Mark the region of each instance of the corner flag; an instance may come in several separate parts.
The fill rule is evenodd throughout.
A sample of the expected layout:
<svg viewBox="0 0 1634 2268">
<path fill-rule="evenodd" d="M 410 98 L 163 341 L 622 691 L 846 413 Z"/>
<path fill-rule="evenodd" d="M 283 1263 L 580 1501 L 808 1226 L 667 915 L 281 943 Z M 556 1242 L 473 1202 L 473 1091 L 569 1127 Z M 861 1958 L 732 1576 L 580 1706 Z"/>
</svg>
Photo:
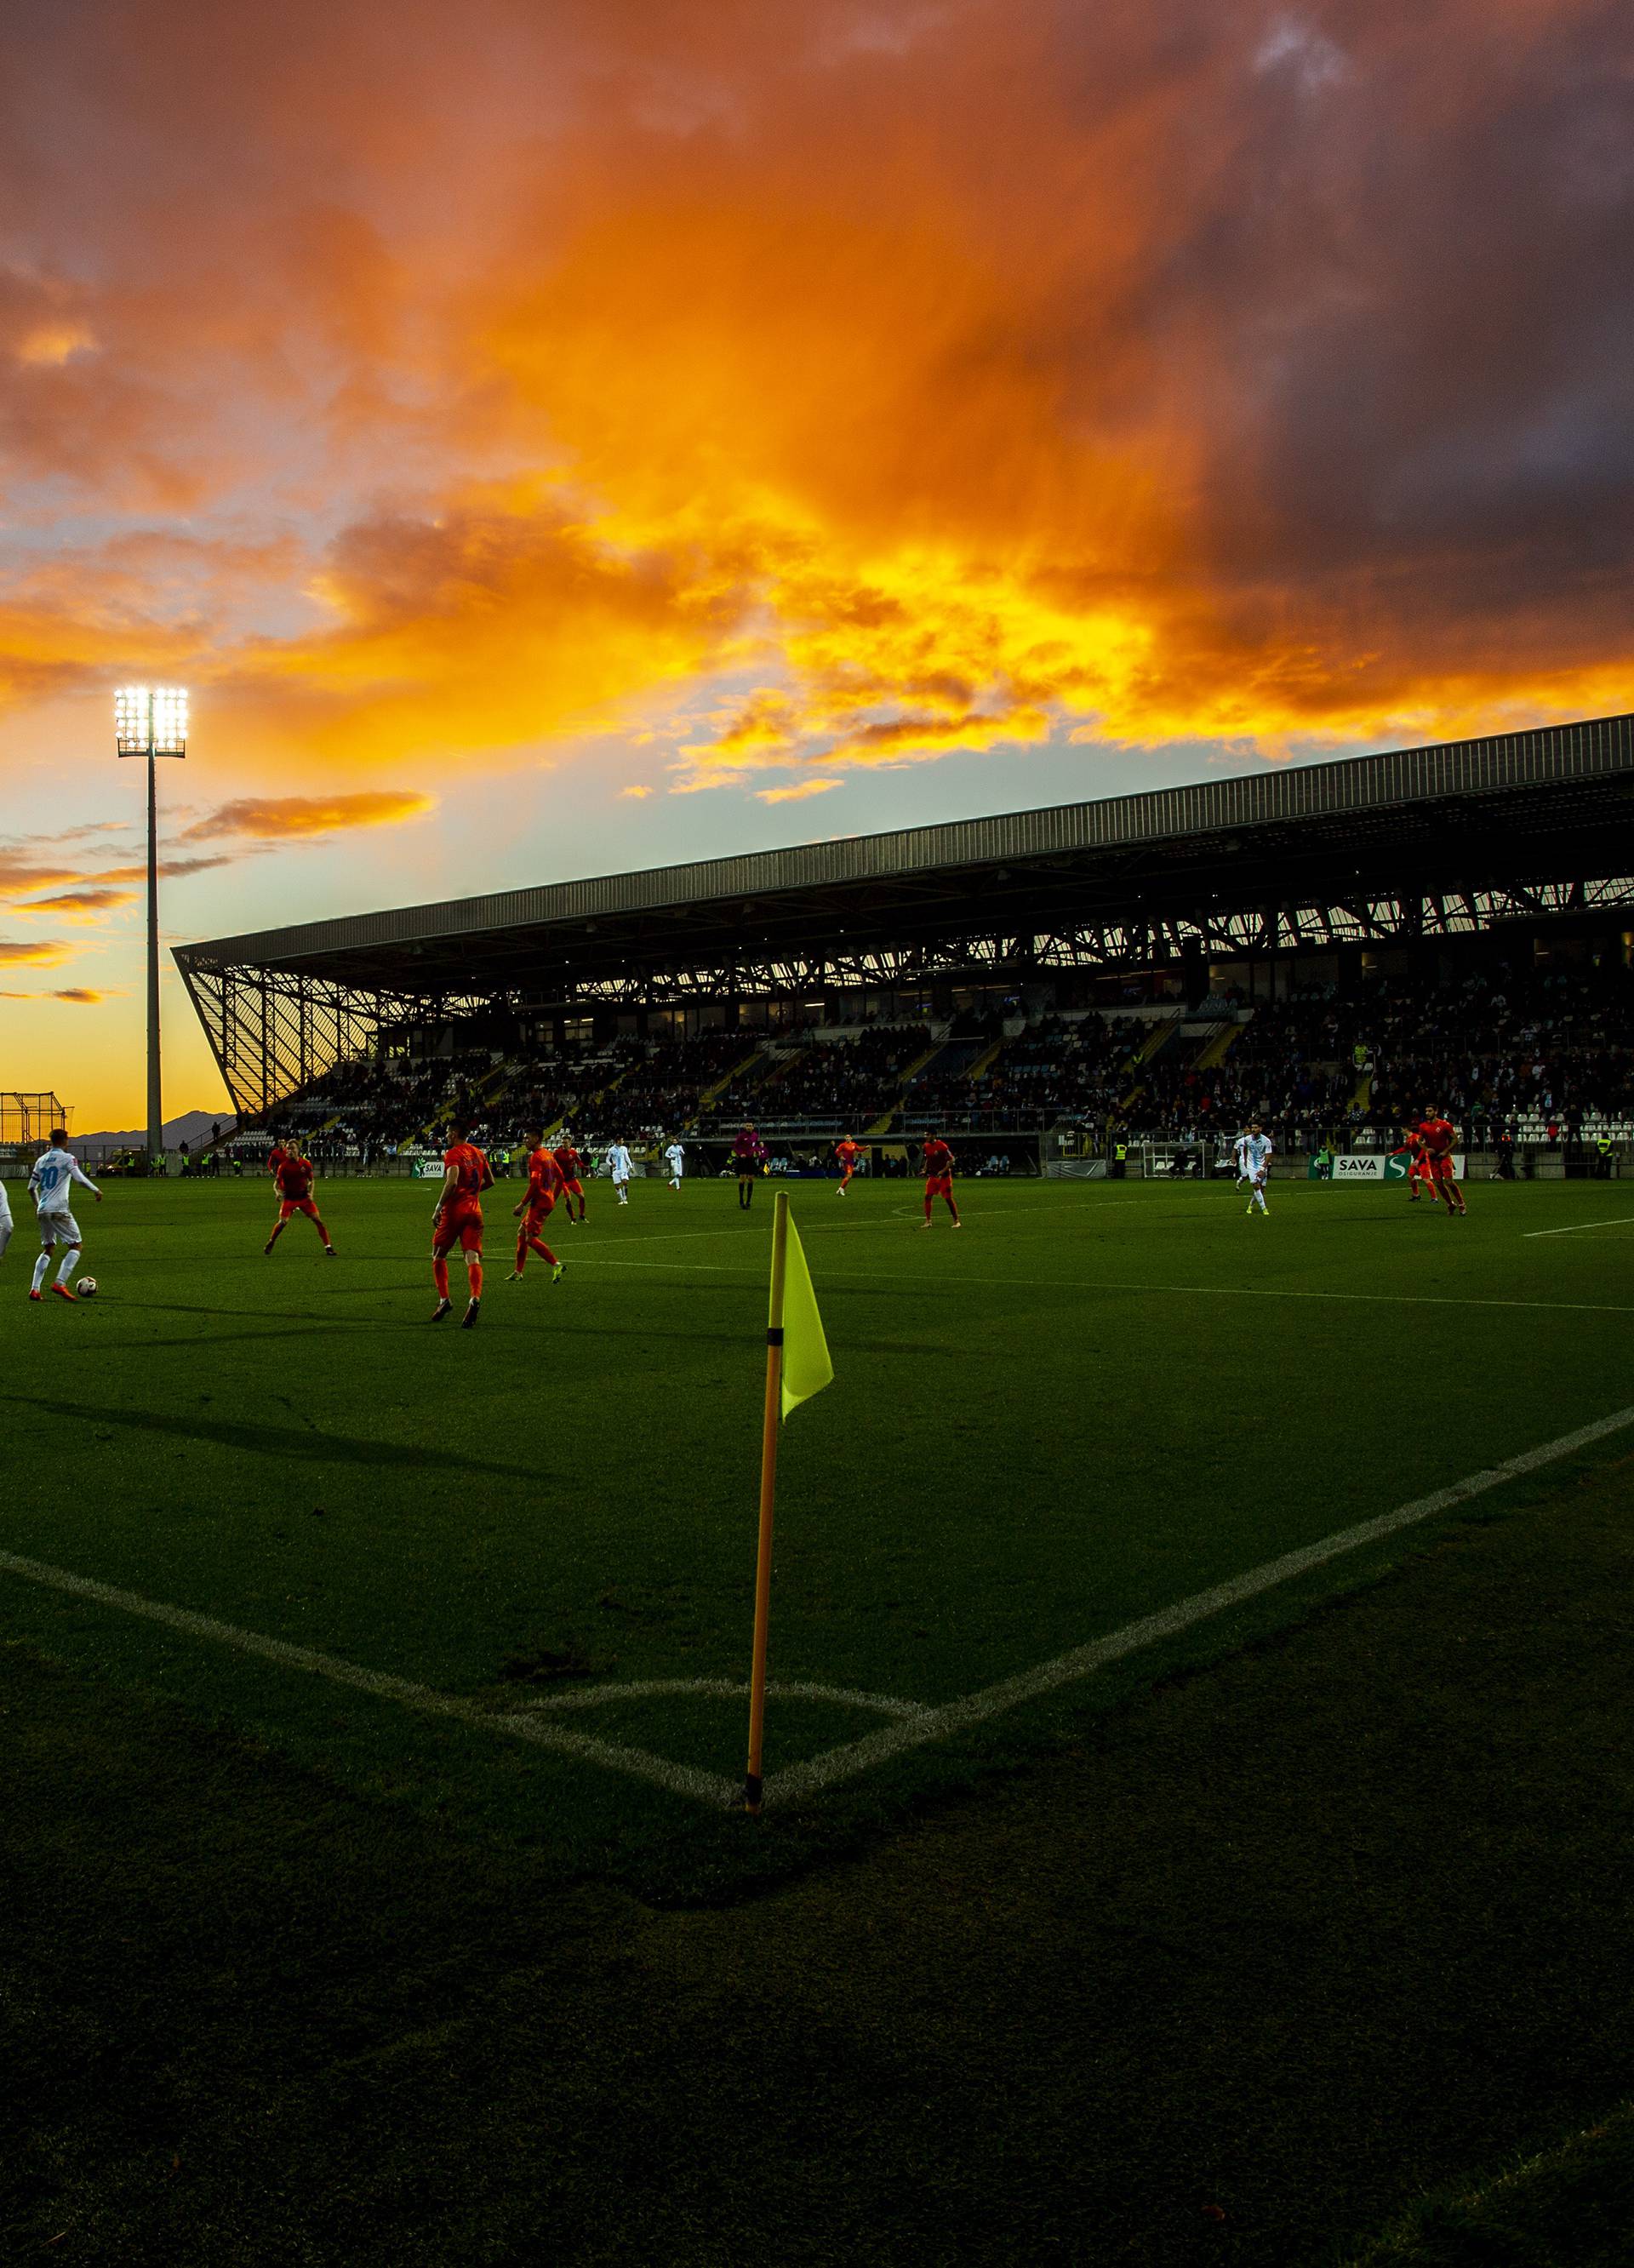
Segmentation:
<svg viewBox="0 0 1634 2268">
<path fill-rule="evenodd" d="M 763 1792 L 762 1764 L 777 1443 L 781 1424 L 793 1409 L 827 1387 L 834 1375 L 822 1324 L 800 1241 L 791 1217 L 787 1192 L 780 1189 L 775 1197 L 762 1436 L 754 1621 L 750 1683 L 750 1726 L 744 1799 L 749 1815 L 759 1816 Z"/>
<path fill-rule="evenodd" d="M 784 1420 L 802 1402 L 818 1393 L 833 1381 L 834 1373 L 824 1330 L 798 1231 L 791 1216 L 787 1222 L 782 1306 L 783 1343 L 780 1383 L 781 1414 Z M 772 1305 L 778 1304 L 774 1285 Z"/>
</svg>

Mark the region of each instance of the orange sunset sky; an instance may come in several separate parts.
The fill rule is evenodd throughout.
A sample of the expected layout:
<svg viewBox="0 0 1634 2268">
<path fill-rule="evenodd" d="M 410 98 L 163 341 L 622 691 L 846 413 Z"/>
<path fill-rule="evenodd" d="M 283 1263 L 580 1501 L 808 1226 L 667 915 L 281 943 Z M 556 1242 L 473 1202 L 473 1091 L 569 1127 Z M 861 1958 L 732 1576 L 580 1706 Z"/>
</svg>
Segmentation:
<svg viewBox="0 0 1634 2268">
<path fill-rule="evenodd" d="M 114 760 L 110 689 L 136 675 L 192 688 L 193 753 L 163 770 L 166 928 L 172 941 L 396 902 L 1164 784 L 1210 772 L 1628 707 L 1634 506 L 1634 68 L 1626 7 L 1583 0 L 293 0 L 256 10 L 206 0 L 10 0 L 0 130 L 0 1087 L 56 1087 L 85 1131 L 142 1116 L 141 768 Z M 224 1099 L 184 994 L 167 980 L 167 1111 Z"/>
</svg>

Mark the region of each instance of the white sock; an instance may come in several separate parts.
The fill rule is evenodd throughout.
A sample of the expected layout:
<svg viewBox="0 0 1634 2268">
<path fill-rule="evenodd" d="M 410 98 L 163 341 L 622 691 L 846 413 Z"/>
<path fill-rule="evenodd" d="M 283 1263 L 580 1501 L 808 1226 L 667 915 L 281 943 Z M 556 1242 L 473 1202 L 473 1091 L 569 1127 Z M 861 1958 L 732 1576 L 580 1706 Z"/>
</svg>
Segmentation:
<svg viewBox="0 0 1634 2268">
<path fill-rule="evenodd" d="M 48 1248 L 40 1252 L 34 1265 L 32 1288 L 37 1292 L 41 1289 L 51 1262 L 51 1250 Z"/>
<path fill-rule="evenodd" d="M 0 1258 L 3 1258 L 9 1246 L 13 1232 L 13 1222 L 8 1218 L 0 1221 Z"/>
<path fill-rule="evenodd" d="M 76 1248 L 66 1248 L 63 1252 L 56 1274 L 56 1282 L 62 1284 L 66 1282 L 80 1254 Z"/>
</svg>

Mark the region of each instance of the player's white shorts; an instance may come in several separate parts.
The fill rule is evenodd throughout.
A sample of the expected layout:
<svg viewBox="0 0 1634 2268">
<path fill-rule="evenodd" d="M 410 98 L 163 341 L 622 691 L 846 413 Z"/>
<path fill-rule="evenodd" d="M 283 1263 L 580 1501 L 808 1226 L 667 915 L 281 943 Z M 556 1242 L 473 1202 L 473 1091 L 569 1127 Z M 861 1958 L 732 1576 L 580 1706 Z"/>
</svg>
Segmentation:
<svg viewBox="0 0 1634 2268">
<path fill-rule="evenodd" d="M 684 1175 L 684 1163 L 678 1161 L 671 1161 L 669 1168 L 669 1178 L 675 1181 L 682 1179 Z"/>
<path fill-rule="evenodd" d="M 64 1209 L 43 1211 L 39 1214 L 39 1226 L 42 1246 L 66 1245 L 74 1248 L 83 1247 L 83 1237 L 74 1216 Z"/>
<path fill-rule="evenodd" d="M 615 1187 L 627 1187 L 629 1176 L 622 1174 L 615 1173 L 610 1176 Z"/>
</svg>

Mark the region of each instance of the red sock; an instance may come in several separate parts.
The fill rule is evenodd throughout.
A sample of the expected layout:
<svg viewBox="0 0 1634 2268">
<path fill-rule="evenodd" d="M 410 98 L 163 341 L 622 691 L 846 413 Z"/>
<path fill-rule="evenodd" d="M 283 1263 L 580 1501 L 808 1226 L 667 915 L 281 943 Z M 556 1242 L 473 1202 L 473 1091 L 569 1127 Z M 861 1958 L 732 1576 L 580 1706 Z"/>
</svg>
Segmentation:
<svg viewBox="0 0 1634 2268">
<path fill-rule="evenodd" d="M 482 1291 L 482 1267 L 480 1260 L 470 1263 L 468 1267 L 468 1283 L 471 1299 L 480 1300 Z"/>
<path fill-rule="evenodd" d="M 434 1285 L 440 1299 L 446 1300 L 449 1294 L 449 1282 L 446 1259 L 434 1256 L 432 1263 Z"/>
<path fill-rule="evenodd" d="M 526 1255 L 529 1242 L 525 1232 L 519 1233 L 516 1248 L 515 1263 L 517 1273 L 521 1274 L 525 1269 Z"/>
<path fill-rule="evenodd" d="M 959 1220 L 959 1216 L 956 1205 L 953 1200 L 950 1197 L 945 1200 L 950 1213 L 955 1221 Z"/>
<path fill-rule="evenodd" d="M 328 1232 L 321 1218 L 314 1217 L 314 1225 L 321 1241 L 327 1244 L 329 1241 Z"/>
<path fill-rule="evenodd" d="M 537 1254 L 548 1264 L 554 1267 L 557 1264 L 556 1256 L 549 1247 L 541 1241 L 536 1238 L 529 1239 L 529 1248 Z"/>
<path fill-rule="evenodd" d="M 924 1218 L 928 1223 L 932 1218 L 932 1199 L 927 1196 L 924 1202 Z"/>
</svg>

